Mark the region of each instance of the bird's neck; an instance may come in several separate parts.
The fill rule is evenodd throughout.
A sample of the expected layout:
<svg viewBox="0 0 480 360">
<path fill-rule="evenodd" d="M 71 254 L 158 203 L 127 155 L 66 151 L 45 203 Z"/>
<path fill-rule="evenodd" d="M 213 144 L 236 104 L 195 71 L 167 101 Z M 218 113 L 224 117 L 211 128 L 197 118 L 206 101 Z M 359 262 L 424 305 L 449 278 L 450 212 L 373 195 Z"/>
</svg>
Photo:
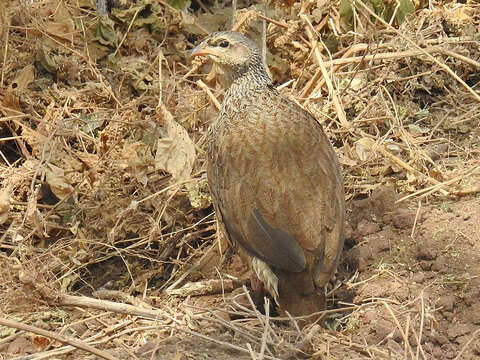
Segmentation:
<svg viewBox="0 0 480 360">
<path fill-rule="evenodd" d="M 245 97 L 259 88 L 272 84 L 272 82 L 262 62 L 258 62 L 242 69 L 235 71 L 226 72 L 226 78 L 228 87 L 225 98 L 240 98 Z"/>
</svg>

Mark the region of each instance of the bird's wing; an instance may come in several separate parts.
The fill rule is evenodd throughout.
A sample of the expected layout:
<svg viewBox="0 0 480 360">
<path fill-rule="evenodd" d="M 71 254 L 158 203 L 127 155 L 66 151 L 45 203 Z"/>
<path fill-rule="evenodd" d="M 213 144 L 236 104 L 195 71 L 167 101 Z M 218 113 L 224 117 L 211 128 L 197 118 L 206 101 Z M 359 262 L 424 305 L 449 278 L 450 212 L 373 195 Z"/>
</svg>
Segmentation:
<svg viewBox="0 0 480 360">
<path fill-rule="evenodd" d="M 260 99 L 257 103 L 250 106 L 237 126 L 217 129 L 215 145 L 210 152 L 208 164 L 208 177 L 213 196 L 229 237 L 250 253 L 276 268 L 294 272 L 299 272 L 312 265 L 324 269 L 328 259 L 320 259 L 321 264 L 309 258 L 323 258 L 329 251 L 334 258 L 331 262 L 336 265 L 341 240 L 331 240 L 339 238 L 338 221 L 342 222 L 341 229 L 343 229 L 343 186 L 335 154 L 320 126 L 312 117 L 295 104 L 281 100 L 273 106 L 280 110 L 281 116 L 269 112 Z"/>
</svg>

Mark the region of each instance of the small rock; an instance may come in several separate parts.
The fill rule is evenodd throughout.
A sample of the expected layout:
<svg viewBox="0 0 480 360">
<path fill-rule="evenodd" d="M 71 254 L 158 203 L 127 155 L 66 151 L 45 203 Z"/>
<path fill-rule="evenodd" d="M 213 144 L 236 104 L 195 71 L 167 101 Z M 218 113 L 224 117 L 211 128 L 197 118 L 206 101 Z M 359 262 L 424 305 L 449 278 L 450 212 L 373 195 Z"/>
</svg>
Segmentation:
<svg viewBox="0 0 480 360">
<path fill-rule="evenodd" d="M 443 345 L 449 343 L 449 341 L 447 337 L 443 334 L 439 333 L 437 333 L 431 337 L 432 341 L 440 345 Z"/>
<path fill-rule="evenodd" d="M 416 255 L 417 259 L 422 260 L 433 260 L 437 258 L 437 253 L 434 247 L 433 246 L 429 246 L 429 244 L 420 244 L 418 245 L 417 246 L 417 253 Z"/>
<path fill-rule="evenodd" d="M 81 337 L 88 331 L 88 327 L 84 324 L 86 323 L 78 323 L 70 325 L 70 329 L 75 333 L 75 336 L 80 337 Z"/>
<path fill-rule="evenodd" d="M 136 349 L 135 352 L 136 355 L 141 355 L 155 352 L 155 350 L 159 348 L 159 343 L 155 341 L 149 341 L 147 342 Z"/>
<path fill-rule="evenodd" d="M 412 276 L 412 280 L 413 282 L 421 284 L 424 281 L 425 277 L 424 273 L 417 273 Z"/>
<path fill-rule="evenodd" d="M 475 303 L 475 302 L 479 297 L 480 299 L 480 291 L 479 294 L 473 294 L 472 292 L 468 292 L 470 293 L 465 294 L 463 298 L 464 303 L 468 306 L 470 306 Z"/>
<path fill-rule="evenodd" d="M 419 344 L 417 344 L 417 339 L 414 334 L 410 334 L 409 338 L 408 336 L 408 341 L 411 346 L 415 347 Z M 424 342 L 424 339 L 421 340 Z"/>
<path fill-rule="evenodd" d="M 427 354 L 431 354 L 433 350 L 433 344 L 430 342 L 425 342 L 427 343 L 423 344 L 423 348 L 424 350 Z"/>
<path fill-rule="evenodd" d="M 454 295 L 448 295 L 440 298 L 437 303 L 437 306 L 442 308 L 442 311 L 452 311 L 455 303 L 456 299 Z"/>
<path fill-rule="evenodd" d="M 455 341 L 457 344 L 462 345 L 471 339 L 471 336 L 469 335 L 464 335 L 457 337 L 455 340 Z"/>
<path fill-rule="evenodd" d="M 448 321 L 449 322 L 453 322 L 454 317 L 454 313 L 452 312 L 444 311 L 443 313 L 444 319 Z"/>
<path fill-rule="evenodd" d="M 454 219 L 455 218 L 455 214 L 450 212 L 446 213 L 445 213 L 442 215 L 440 217 L 441 220 L 449 221 Z"/>
<path fill-rule="evenodd" d="M 466 221 L 470 220 L 471 219 L 471 215 L 470 214 L 466 214 L 463 216 L 463 220 Z"/>
<path fill-rule="evenodd" d="M 20 336 L 16 338 L 9 344 L 9 345 L 7 349 L 7 353 L 12 354 L 32 354 L 36 352 L 37 351 L 33 345 L 26 337 Z"/>
<path fill-rule="evenodd" d="M 431 269 L 440 273 L 443 274 L 447 272 L 448 268 L 447 260 L 446 259 L 442 257 L 438 257 L 433 263 Z"/>
<path fill-rule="evenodd" d="M 345 227 L 344 232 L 344 236 L 346 245 L 353 246 L 356 244 L 354 237 L 354 232 L 352 226 L 351 227 L 348 223 Z"/>
<path fill-rule="evenodd" d="M 426 154 L 434 161 L 436 161 L 445 156 L 448 152 L 449 144 L 441 143 L 443 144 L 434 144 L 429 146 L 426 150 Z"/>
<path fill-rule="evenodd" d="M 408 340 L 411 346 L 418 346 L 417 335 L 419 334 L 415 334 L 411 333 L 408 338 Z M 421 340 L 420 338 L 420 343 L 421 345 L 425 344 L 426 338 L 425 336 L 422 336 Z"/>
<path fill-rule="evenodd" d="M 365 242 L 359 247 L 360 249 L 361 256 L 365 257 L 371 260 L 375 260 L 378 259 L 379 254 L 384 252 L 390 250 L 390 246 L 389 241 L 385 237 L 369 236 L 368 238 L 364 238 Z"/>
<path fill-rule="evenodd" d="M 367 269 L 370 264 L 371 264 L 372 260 L 372 256 L 371 251 L 367 246 L 363 245 L 364 246 L 357 247 L 358 253 L 357 251 L 358 270 L 361 271 Z"/>
<path fill-rule="evenodd" d="M 50 330 L 51 328 L 51 326 L 47 323 L 44 321 L 40 319 L 39 319 L 34 323 L 34 327 L 35 326 L 42 329 L 46 330 Z"/>
<path fill-rule="evenodd" d="M 215 311 L 216 316 L 217 316 L 227 322 L 230 322 L 232 319 L 229 313 L 225 311 Z"/>
<path fill-rule="evenodd" d="M 470 318 L 473 324 L 480 325 L 480 303 L 474 303 L 470 308 L 469 315 L 470 313 Z"/>
<path fill-rule="evenodd" d="M 465 324 L 456 324 L 452 326 L 447 330 L 447 335 L 450 340 L 453 341 L 460 336 L 471 333 L 471 328 Z"/>
<path fill-rule="evenodd" d="M 387 344 L 387 348 L 395 354 L 399 355 L 402 354 L 403 354 L 404 350 L 402 346 L 399 343 L 392 339 L 388 339 Z"/>
<path fill-rule="evenodd" d="M 443 352 L 441 348 L 439 347 L 435 347 L 433 350 L 432 354 L 432 358 L 435 359 L 442 359 L 443 357 Z"/>
<path fill-rule="evenodd" d="M 372 323 L 377 317 L 376 313 L 374 311 L 368 310 L 370 311 L 366 311 L 363 318 L 365 323 Z"/>
<path fill-rule="evenodd" d="M 380 318 L 377 322 L 375 332 L 376 330 L 377 339 L 381 341 L 381 340 L 385 339 L 388 335 L 394 331 L 394 327 L 392 323 L 388 321 L 381 319 Z"/>
<path fill-rule="evenodd" d="M 480 287 L 480 276 L 478 276 L 470 280 L 470 287 L 472 288 L 479 289 Z"/>
<path fill-rule="evenodd" d="M 403 341 L 403 337 L 402 334 L 398 328 L 395 328 L 395 331 L 394 329 L 392 337 L 396 342 L 401 343 Z"/>
<path fill-rule="evenodd" d="M 478 341 L 474 342 L 473 347 L 472 345 L 473 351 L 476 355 L 480 355 L 480 340 L 476 340 Z"/>
<path fill-rule="evenodd" d="M 391 246 L 388 240 L 389 239 L 387 239 L 383 237 L 378 237 L 380 238 L 375 239 L 374 244 L 375 242 L 375 247 L 377 250 L 377 252 L 382 252 L 389 251 L 391 248 Z"/>
<path fill-rule="evenodd" d="M 377 340 L 381 341 L 391 334 L 391 338 L 395 341 L 399 342 L 403 339 L 402 338 L 400 331 L 390 322 L 386 320 L 380 319 L 377 321 L 376 330 Z"/>
<path fill-rule="evenodd" d="M 426 261 L 423 261 L 419 263 L 420 268 L 425 271 L 427 271 L 431 270 L 432 265 L 431 263 Z"/>
<path fill-rule="evenodd" d="M 392 222 L 395 228 L 399 229 L 403 229 L 412 228 L 415 221 L 416 215 L 416 211 L 412 210 L 399 208 L 395 212 L 392 217 Z"/>
<path fill-rule="evenodd" d="M 371 222 L 363 220 L 358 224 L 354 237 L 358 239 L 359 238 L 376 233 L 380 231 L 380 228 L 378 224 Z"/>
</svg>

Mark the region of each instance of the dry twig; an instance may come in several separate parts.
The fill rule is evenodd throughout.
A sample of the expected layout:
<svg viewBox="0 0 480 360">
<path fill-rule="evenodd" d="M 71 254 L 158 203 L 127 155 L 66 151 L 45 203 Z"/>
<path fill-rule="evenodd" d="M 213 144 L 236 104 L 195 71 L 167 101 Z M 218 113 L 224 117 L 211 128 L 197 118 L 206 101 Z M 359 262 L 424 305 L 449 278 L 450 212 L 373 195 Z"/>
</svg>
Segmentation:
<svg viewBox="0 0 480 360">
<path fill-rule="evenodd" d="M 46 330 L 33 326 L 24 324 L 16 321 L 0 318 L 0 325 L 19 329 L 24 331 L 33 333 L 47 337 L 58 341 L 64 344 L 71 345 L 77 348 L 88 352 L 108 360 L 118 360 L 117 358 L 101 350 L 97 349 L 82 341 Z"/>
</svg>

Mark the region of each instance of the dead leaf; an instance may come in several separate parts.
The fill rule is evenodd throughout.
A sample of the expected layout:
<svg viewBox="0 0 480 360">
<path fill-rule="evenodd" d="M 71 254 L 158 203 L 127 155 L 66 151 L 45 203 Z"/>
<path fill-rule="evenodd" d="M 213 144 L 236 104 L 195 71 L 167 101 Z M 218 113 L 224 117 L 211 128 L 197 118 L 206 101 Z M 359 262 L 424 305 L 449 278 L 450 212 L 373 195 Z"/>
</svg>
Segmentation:
<svg viewBox="0 0 480 360">
<path fill-rule="evenodd" d="M 9 216 L 10 204 L 9 196 L 9 192 L 8 189 L 3 189 L 0 193 L 0 224 L 4 224 L 7 220 Z"/>
<path fill-rule="evenodd" d="M 125 56 L 119 59 L 115 59 L 115 68 L 120 70 L 125 76 L 125 81 L 128 81 L 133 88 L 140 91 L 145 91 L 149 89 L 154 80 L 154 78 L 150 75 L 145 73 L 145 68 L 148 67 L 148 62 L 144 58 L 137 56 L 133 56 L 129 57 Z"/>
<path fill-rule="evenodd" d="M 96 8 L 94 5 L 94 2 L 93 2 L 90 0 L 76 0 L 76 3 L 79 8 L 85 8 L 93 10 L 97 9 Z"/>
<path fill-rule="evenodd" d="M 18 74 L 8 87 L 5 93 L 4 99 L 1 103 L 6 107 L 13 110 L 18 111 L 22 111 L 20 104 L 19 97 L 24 93 L 28 86 L 35 79 L 34 69 L 34 65 L 28 65 L 18 72 Z M 8 115 L 17 115 L 17 113 L 13 112 L 7 111 Z"/>
<path fill-rule="evenodd" d="M 5 33 L 5 31 L 10 25 L 11 21 L 10 17 L 7 16 L 6 6 L 5 1 L 2 1 L 0 5 L 0 38 L 1 40 Z"/>
<path fill-rule="evenodd" d="M 443 181 L 443 173 L 437 169 L 430 169 L 428 172 L 428 176 L 429 176 L 439 181 Z"/>
<path fill-rule="evenodd" d="M 426 128 L 423 128 L 416 124 L 409 124 L 408 127 L 409 133 L 414 136 L 421 136 L 421 135 L 429 133 L 430 130 Z"/>
<path fill-rule="evenodd" d="M 196 15 L 196 20 L 199 25 L 204 28 L 210 32 L 218 31 L 231 21 L 232 15 L 232 8 L 228 7 L 224 9 L 220 8 L 216 10 L 214 14 L 204 13 Z M 199 35 L 204 35 L 204 32 L 200 28 L 193 24 L 184 23 L 183 26 L 187 32 Z"/>
<path fill-rule="evenodd" d="M 201 191 L 200 185 L 197 181 L 185 184 L 187 191 L 188 198 L 192 207 L 196 209 L 204 209 L 210 206 L 211 200 L 207 194 Z"/>
<path fill-rule="evenodd" d="M 5 6 L 2 2 L 2 4 L 0 4 L 0 38 L 2 38 L 5 27 L 6 29 L 7 27 L 5 13 Z"/>
<path fill-rule="evenodd" d="M 190 6 L 191 2 L 190 0 L 168 0 L 168 3 L 175 8 L 181 10 L 187 9 Z"/>
<path fill-rule="evenodd" d="M 10 85 L 8 89 L 8 91 L 23 91 L 27 88 L 30 83 L 34 81 L 35 77 L 34 68 L 34 66 L 35 65 L 31 64 L 26 66 L 21 70 L 19 72 L 15 79 Z"/>
<path fill-rule="evenodd" d="M 398 10 L 395 17 L 398 23 L 400 24 L 404 21 L 406 16 L 415 12 L 415 6 L 412 2 L 411 0 L 400 0 L 398 4 Z"/>
<path fill-rule="evenodd" d="M 37 206 L 37 200 L 39 188 L 29 196 L 27 203 L 27 207 L 26 211 L 25 216 L 28 221 L 35 226 L 35 230 L 40 234 L 46 237 L 48 237 L 46 230 L 46 226 L 45 221 L 42 216 Z"/>
<path fill-rule="evenodd" d="M 453 6 L 455 7 L 446 8 L 448 19 L 453 22 L 459 25 L 467 23 L 472 22 L 472 8 L 468 6 Z"/>
<path fill-rule="evenodd" d="M 49 338 L 42 336 L 37 335 L 32 337 L 32 341 L 34 345 L 38 348 L 42 350 L 49 346 L 51 342 Z"/>
<path fill-rule="evenodd" d="M 51 169 L 46 169 L 46 180 L 53 194 L 58 198 L 62 200 L 63 199 L 70 196 L 74 191 L 73 187 L 67 180 L 64 175 L 64 171 L 60 168 L 50 164 L 47 166 Z"/>
<path fill-rule="evenodd" d="M 73 42 L 74 26 L 70 19 L 70 21 L 64 22 L 51 22 L 45 25 L 47 33 L 54 35 L 59 38 L 61 38 L 68 41 L 69 42 Z"/>
<path fill-rule="evenodd" d="M 61 2 L 55 5 L 54 3 L 55 8 L 54 17 L 55 22 L 49 22 L 46 27 L 47 31 L 56 36 L 64 39 L 72 43 L 73 43 L 74 39 L 74 35 L 76 34 L 75 23 L 70 12 L 66 6 L 65 2 Z"/>
<path fill-rule="evenodd" d="M 397 154 L 401 153 L 402 151 L 401 147 L 394 143 L 387 143 L 386 142 L 385 147 L 389 152 Z"/>
<path fill-rule="evenodd" d="M 97 41 L 100 45 L 105 46 L 116 46 L 117 42 L 117 36 L 114 29 L 114 22 L 107 16 L 100 16 L 96 29 L 96 36 L 91 40 Z"/>
<path fill-rule="evenodd" d="M 461 196 L 465 196 L 480 193 L 480 167 L 478 167 L 471 175 L 464 178 L 461 183 L 456 186 L 457 190 L 456 188 L 455 194 Z"/>
<path fill-rule="evenodd" d="M 1 327 L 0 328 L 0 338 L 4 339 L 5 338 L 9 336 L 13 335 L 16 333 L 17 329 L 3 326 Z"/>
<path fill-rule="evenodd" d="M 25 354 L 32 353 L 32 354 L 37 352 L 37 350 L 33 345 L 26 337 L 20 336 L 16 338 L 9 344 L 6 350 L 7 354 Z"/>
<path fill-rule="evenodd" d="M 133 143 L 125 144 L 122 153 L 122 158 L 124 161 L 124 163 L 119 165 L 139 182 L 145 186 L 148 181 L 148 167 L 152 165 L 154 162 L 151 152 L 150 147 L 146 144 L 140 141 Z"/>
<path fill-rule="evenodd" d="M 54 54 L 55 49 L 43 44 L 39 47 L 37 55 L 38 63 L 42 69 L 52 74 L 56 74 L 57 71 L 62 60 L 60 56 Z"/>
<path fill-rule="evenodd" d="M 373 151 L 373 146 L 375 145 L 375 141 L 373 139 L 367 138 L 360 138 L 355 144 L 355 151 L 359 159 L 362 161 L 372 160 L 375 156 L 375 154 Z"/>
<path fill-rule="evenodd" d="M 195 147 L 185 128 L 174 120 L 173 117 L 162 103 L 159 109 L 167 133 L 167 137 L 158 140 L 155 158 L 155 166 L 156 170 L 163 170 L 170 173 L 175 181 L 181 181 L 189 178 L 191 174 L 196 156 Z"/>
<path fill-rule="evenodd" d="M 358 162 L 355 160 L 341 153 L 336 154 L 338 155 L 339 163 L 345 166 L 350 166 L 352 167 L 358 165 Z"/>
</svg>

